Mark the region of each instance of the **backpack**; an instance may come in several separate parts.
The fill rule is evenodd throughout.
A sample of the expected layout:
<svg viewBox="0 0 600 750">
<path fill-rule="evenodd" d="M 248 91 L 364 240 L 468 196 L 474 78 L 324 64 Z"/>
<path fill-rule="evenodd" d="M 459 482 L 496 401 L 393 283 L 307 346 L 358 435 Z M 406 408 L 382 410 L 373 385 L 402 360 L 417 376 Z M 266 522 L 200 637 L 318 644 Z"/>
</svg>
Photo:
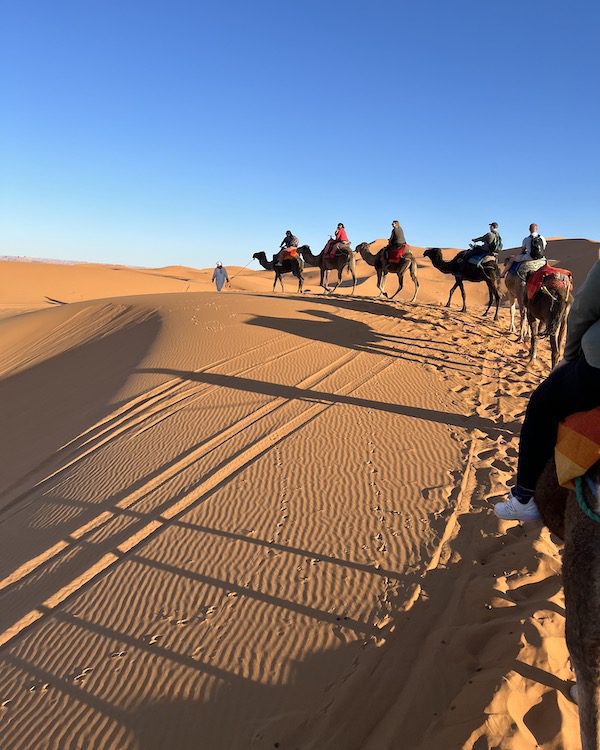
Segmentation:
<svg viewBox="0 0 600 750">
<path fill-rule="evenodd" d="M 531 241 L 530 256 L 532 260 L 538 260 L 544 257 L 544 245 L 541 235 L 531 237 Z"/>
</svg>

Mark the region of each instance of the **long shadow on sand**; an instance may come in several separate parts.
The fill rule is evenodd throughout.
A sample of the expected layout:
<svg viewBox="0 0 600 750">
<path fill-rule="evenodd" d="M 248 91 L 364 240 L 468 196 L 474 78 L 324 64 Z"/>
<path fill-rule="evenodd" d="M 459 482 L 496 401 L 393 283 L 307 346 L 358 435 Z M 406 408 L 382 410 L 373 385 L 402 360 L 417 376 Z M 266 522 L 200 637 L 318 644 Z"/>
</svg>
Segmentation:
<svg viewBox="0 0 600 750">
<path fill-rule="evenodd" d="M 433 747 L 438 734 L 449 730 L 444 721 L 459 704 L 462 720 L 450 722 L 451 739 L 446 734 L 444 747 L 461 747 L 485 720 L 485 710 L 511 670 L 550 689 L 544 697 L 548 712 L 535 707 L 524 715 L 524 722 L 539 743 L 550 741 L 561 729 L 554 691 L 567 692 L 568 683 L 537 667 L 525 664 L 519 659 L 523 638 L 535 646 L 541 636 L 526 619 L 542 609 L 565 615 L 549 598 L 555 594 L 559 579 L 544 581 L 525 597 L 519 589 L 515 606 L 490 608 L 488 602 L 500 596 L 514 602 L 496 589 L 496 576 L 488 572 L 510 559 L 512 546 L 519 549 L 519 567 L 533 571 L 540 561 L 523 527 L 511 528 L 505 538 L 497 535 L 497 523 L 491 513 L 464 514 L 452 548 L 459 553 L 458 561 L 423 574 L 408 574 L 392 603 L 392 621 L 382 630 L 307 608 L 265 591 L 252 591 L 231 581 L 212 579 L 149 557 L 137 549 L 122 556 L 116 566 L 126 578 L 136 569 L 141 580 L 157 568 L 176 586 L 179 579 L 208 585 L 216 591 L 236 591 L 240 602 L 256 596 L 276 613 L 283 610 L 319 621 L 319 626 L 347 632 L 336 649 L 317 650 L 299 661 L 291 660 L 284 684 L 269 684 L 268 675 L 252 679 L 243 664 L 226 659 L 220 665 L 192 652 L 173 633 L 165 642 L 149 643 L 147 638 L 133 635 L 126 628 L 78 616 L 76 607 L 45 612 L 54 630 L 71 632 L 97 645 L 97 653 L 123 648 L 137 664 L 138 679 L 160 670 L 160 699 L 144 701 L 128 700 L 128 710 L 102 688 L 102 682 L 84 689 L 63 674 L 40 666 L 34 652 L 21 649 L 3 652 L 4 663 L 69 699 L 78 716 L 86 715 L 85 723 L 64 715 L 64 748 L 87 739 L 120 735 L 119 748 L 152 750 L 173 747 L 184 750 L 257 747 L 272 748 L 318 747 L 327 750 L 360 750 L 375 730 L 385 728 L 386 747 Z M 107 595 L 109 575 L 94 584 L 101 599 Z M 404 606 L 415 584 L 423 590 L 410 607 Z M 478 750 L 493 750 L 484 735 L 472 746 Z M 195 532 L 202 535 L 221 530 L 198 526 Z M 279 544 L 279 552 L 297 555 L 297 550 Z M 256 540 L 239 535 L 238 543 L 255 545 Z M 9 733 L 17 732 L 15 716 Z M 175 518 L 167 526 L 181 523 Z"/>
<path fill-rule="evenodd" d="M 500 427 L 492 420 L 475 415 L 467 415 L 402 404 L 397 404 L 323 391 L 302 388 L 237 376 L 215 373 L 189 371 L 166 368 L 137 369 L 141 373 L 158 373 L 202 383 L 212 384 L 226 388 L 256 393 L 288 400 L 299 400 L 314 403 L 342 404 L 370 409 L 463 428 L 469 431 L 477 429 L 495 439 L 501 436 L 512 437 L 513 433 L 511 429 Z"/>
</svg>

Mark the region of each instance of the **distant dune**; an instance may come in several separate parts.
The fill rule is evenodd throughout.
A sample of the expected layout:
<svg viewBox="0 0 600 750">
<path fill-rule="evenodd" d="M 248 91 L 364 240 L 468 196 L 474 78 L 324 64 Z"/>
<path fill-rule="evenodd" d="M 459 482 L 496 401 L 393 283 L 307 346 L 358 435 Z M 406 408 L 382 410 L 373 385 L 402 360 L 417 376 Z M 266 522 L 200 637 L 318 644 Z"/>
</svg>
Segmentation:
<svg viewBox="0 0 600 750">
<path fill-rule="evenodd" d="M 545 345 L 539 363 L 528 369 L 524 348 L 509 334 L 506 309 L 497 324 L 480 317 L 486 289 L 468 284 L 469 314 L 443 308 L 451 283 L 415 247 L 421 285 L 419 301 L 413 305 L 410 278 L 396 302 L 377 301 L 373 269 L 359 260 L 357 294 L 351 298 L 347 278 L 338 295 L 322 295 L 316 269 L 306 269 L 308 294 L 297 296 L 295 279 L 286 278 L 286 294 L 271 295 L 273 273 L 229 266 L 233 289 L 215 293 L 210 270 L 173 266 L 157 269 L 87 264 L 0 262 L 0 402 L 2 410 L 0 489 L 0 714 L 3 750 L 94 748 L 121 750 L 287 750 L 485 750 L 577 750 L 577 710 L 567 697 L 572 676 L 565 642 L 560 553 L 547 530 L 499 522 L 491 510 L 515 470 L 519 428 L 529 395 L 550 367 Z M 561 239 L 550 242 L 548 256 L 574 271 L 577 286 L 598 256 L 597 242 Z"/>
</svg>

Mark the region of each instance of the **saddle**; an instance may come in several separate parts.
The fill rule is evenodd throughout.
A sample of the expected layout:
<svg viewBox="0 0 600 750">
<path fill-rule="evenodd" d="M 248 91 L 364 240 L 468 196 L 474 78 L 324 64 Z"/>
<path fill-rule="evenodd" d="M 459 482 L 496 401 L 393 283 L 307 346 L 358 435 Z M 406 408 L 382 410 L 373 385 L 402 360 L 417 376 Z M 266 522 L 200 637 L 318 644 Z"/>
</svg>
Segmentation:
<svg viewBox="0 0 600 750">
<path fill-rule="evenodd" d="M 323 252 L 325 256 L 330 258 L 334 258 L 339 255 L 346 254 L 350 253 L 350 247 L 348 243 L 333 240 L 329 240 L 324 247 Z"/>
<path fill-rule="evenodd" d="M 527 298 L 530 302 L 543 286 L 550 292 L 554 291 L 558 291 L 565 288 L 569 289 L 572 285 L 572 272 L 566 269 L 555 268 L 547 264 L 541 268 L 531 273 L 527 279 Z M 548 277 L 552 277 L 549 281 L 545 281 Z"/>
<path fill-rule="evenodd" d="M 293 246 L 289 246 L 283 253 L 282 260 L 298 260 L 298 248 Z"/>
<path fill-rule="evenodd" d="M 407 242 L 395 248 L 391 248 L 387 250 L 387 257 L 388 263 L 395 263 L 400 262 L 405 255 L 407 250 Z"/>
<path fill-rule="evenodd" d="M 600 406 L 589 411 L 578 412 L 566 418 L 559 426 L 557 441 L 555 447 L 555 461 L 558 481 L 561 486 L 574 488 L 574 479 L 585 474 L 600 458 Z"/>
</svg>

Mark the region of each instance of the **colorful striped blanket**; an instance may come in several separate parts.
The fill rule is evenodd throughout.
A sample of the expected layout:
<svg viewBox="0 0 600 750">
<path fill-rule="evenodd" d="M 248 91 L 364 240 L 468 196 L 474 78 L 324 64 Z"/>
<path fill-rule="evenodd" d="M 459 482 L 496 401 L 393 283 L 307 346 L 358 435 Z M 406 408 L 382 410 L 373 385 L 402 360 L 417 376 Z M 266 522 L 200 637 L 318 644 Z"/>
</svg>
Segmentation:
<svg viewBox="0 0 600 750">
<path fill-rule="evenodd" d="M 560 424 L 555 449 L 555 461 L 558 480 L 560 485 L 574 489 L 574 479 L 585 474 L 600 458 L 600 406 L 590 411 L 576 413 L 570 416 Z"/>
</svg>

